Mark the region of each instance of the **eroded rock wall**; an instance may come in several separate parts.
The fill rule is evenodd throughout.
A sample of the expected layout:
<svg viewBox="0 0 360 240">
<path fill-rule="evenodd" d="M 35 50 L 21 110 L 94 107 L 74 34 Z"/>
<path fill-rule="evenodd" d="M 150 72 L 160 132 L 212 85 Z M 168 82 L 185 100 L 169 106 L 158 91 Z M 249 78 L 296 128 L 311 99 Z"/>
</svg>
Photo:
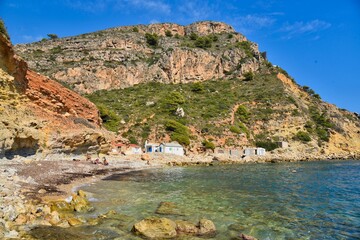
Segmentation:
<svg viewBox="0 0 360 240">
<path fill-rule="evenodd" d="M 60 39 L 43 41 L 30 44 L 16 45 L 17 52 L 28 61 L 30 67 L 50 77 L 67 84 L 80 93 L 90 93 L 97 90 L 123 88 L 145 82 L 155 81 L 165 83 L 182 83 L 222 78 L 242 78 L 244 73 L 257 70 L 264 59 L 260 53 L 256 44 L 249 42 L 243 35 L 236 33 L 232 27 L 220 22 L 203 21 L 184 26 L 170 23 L 132 26 L 113 28 L 98 32 Z M 158 44 L 154 46 L 147 44 L 146 33 L 158 35 Z M 210 39 L 211 45 L 203 44 Z M 196 34 L 198 40 L 190 35 Z M 240 44 L 244 42 L 249 44 L 245 46 Z"/>
<path fill-rule="evenodd" d="M 62 153 L 83 153 L 89 151 L 98 152 L 106 148 L 107 144 L 106 136 L 110 134 L 101 128 L 101 122 L 98 111 L 94 104 L 77 94 L 64 87 L 58 83 L 48 78 L 28 69 L 26 62 L 14 54 L 11 43 L 0 33 L 0 138 L 0 158 L 5 157 L 11 159 L 17 156 L 23 156 L 25 157 L 37 154 Z"/>
</svg>

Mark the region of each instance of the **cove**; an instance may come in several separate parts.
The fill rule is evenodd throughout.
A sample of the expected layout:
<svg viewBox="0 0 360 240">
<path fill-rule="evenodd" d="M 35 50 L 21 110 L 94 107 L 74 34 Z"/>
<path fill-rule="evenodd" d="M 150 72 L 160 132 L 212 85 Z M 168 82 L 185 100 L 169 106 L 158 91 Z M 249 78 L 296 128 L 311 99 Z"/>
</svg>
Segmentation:
<svg viewBox="0 0 360 240">
<path fill-rule="evenodd" d="M 113 234 L 113 238 L 109 235 L 109 239 L 142 239 L 129 233 L 133 224 L 149 216 L 167 217 L 174 220 L 183 219 L 196 223 L 202 217 L 212 220 L 215 224 L 218 232 L 215 239 L 231 239 L 242 233 L 250 235 L 260 239 L 357 239 L 360 235 L 360 161 L 318 161 L 310 162 L 267 164 L 222 165 L 207 167 L 176 167 L 137 171 L 125 174 L 116 174 L 94 184 L 81 188 L 86 191 L 91 193 L 91 201 L 96 210 L 83 216 L 87 218 L 99 216 L 113 209 L 124 217 L 94 226 L 89 226 L 86 231 L 103 231 L 106 240 L 106 232 Z M 178 214 L 162 215 L 155 213 L 159 205 L 163 201 L 175 203 Z M 190 237 L 185 239 L 199 239 Z"/>
</svg>

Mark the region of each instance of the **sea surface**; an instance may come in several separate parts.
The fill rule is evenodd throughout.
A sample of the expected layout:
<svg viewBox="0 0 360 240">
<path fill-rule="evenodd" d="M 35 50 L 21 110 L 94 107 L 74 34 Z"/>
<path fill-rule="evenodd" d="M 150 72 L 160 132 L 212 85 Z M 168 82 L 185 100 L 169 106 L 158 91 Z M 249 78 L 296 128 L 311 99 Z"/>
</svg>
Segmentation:
<svg viewBox="0 0 360 240">
<path fill-rule="evenodd" d="M 104 239 L 140 239 L 129 233 L 132 225 L 146 217 L 152 216 L 167 217 L 171 219 L 184 219 L 195 223 L 204 217 L 213 221 L 217 227 L 218 233 L 215 239 L 231 239 L 241 233 L 247 234 L 260 239 L 360 239 L 360 161 L 318 161 L 310 162 L 267 164 L 256 164 L 191 167 L 173 167 L 141 171 L 124 174 L 115 175 L 91 185 L 82 187 L 84 191 L 91 192 L 92 203 L 97 210 L 83 217 L 94 217 L 112 210 L 118 211 L 123 217 L 87 229 L 94 232 L 101 232 Z M 155 213 L 161 201 L 173 202 L 184 216 L 168 215 L 160 215 Z"/>
</svg>

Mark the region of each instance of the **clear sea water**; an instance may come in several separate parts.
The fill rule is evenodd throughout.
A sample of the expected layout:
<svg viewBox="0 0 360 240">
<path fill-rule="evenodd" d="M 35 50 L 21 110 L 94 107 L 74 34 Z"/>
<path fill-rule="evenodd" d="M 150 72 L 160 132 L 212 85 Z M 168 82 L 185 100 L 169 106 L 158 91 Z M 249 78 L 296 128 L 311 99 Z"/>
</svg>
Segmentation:
<svg viewBox="0 0 360 240">
<path fill-rule="evenodd" d="M 196 223 L 200 218 L 204 217 L 213 221 L 217 227 L 218 233 L 215 239 L 230 239 L 237 236 L 240 232 L 261 239 L 360 239 L 360 161 L 319 161 L 292 163 L 230 165 L 203 167 L 174 167 L 141 171 L 123 175 L 115 175 L 107 179 L 81 189 L 92 193 L 92 198 L 96 211 L 86 216 L 97 216 L 110 210 L 115 210 L 123 215 L 123 219 L 93 227 L 104 232 L 109 231 L 120 239 L 139 239 L 129 233 L 133 224 L 148 216 L 167 217 L 171 219 L 184 219 Z M 159 215 L 155 213 L 158 206 L 161 201 L 167 201 L 175 203 L 184 216 Z"/>
</svg>

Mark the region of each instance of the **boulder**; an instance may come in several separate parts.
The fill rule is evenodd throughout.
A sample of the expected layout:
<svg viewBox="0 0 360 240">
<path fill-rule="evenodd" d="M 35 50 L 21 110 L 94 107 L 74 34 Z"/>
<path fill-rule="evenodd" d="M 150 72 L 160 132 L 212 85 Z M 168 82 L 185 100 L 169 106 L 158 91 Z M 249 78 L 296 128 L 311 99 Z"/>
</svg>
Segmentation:
<svg viewBox="0 0 360 240">
<path fill-rule="evenodd" d="M 17 225 L 21 225 L 25 224 L 28 220 L 28 217 L 24 214 L 19 214 L 15 220 L 15 222 Z"/>
<path fill-rule="evenodd" d="M 151 159 L 151 158 L 149 154 L 145 153 L 143 154 L 141 154 L 141 160 L 146 161 L 152 160 Z"/>
<path fill-rule="evenodd" d="M 239 238 L 241 240 L 256 240 L 258 239 L 249 235 L 241 234 L 240 233 Z"/>
<path fill-rule="evenodd" d="M 201 218 L 198 224 L 199 231 L 198 232 L 199 235 L 205 235 L 210 237 L 211 236 L 215 236 L 216 234 L 216 228 L 214 224 L 211 220 L 205 219 L 203 218 L 202 220 Z"/>
<path fill-rule="evenodd" d="M 79 195 L 73 195 L 72 202 L 71 200 L 71 205 L 73 206 L 75 211 L 80 212 L 87 212 L 91 210 L 91 208 L 87 199 L 86 198 Z"/>
<path fill-rule="evenodd" d="M 65 201 L 55 201 L 57 202 L 52 202 L 51 207 L 50 206 L 51 210 L 51 211 L 64 212 L 72 212 L 74 210 L 73 206 L 69 203 Z"/>
<path fill-rule="evenodd" d="M 77 226 L 82 224 L 82 220 L 81 222 L 78 218 L 73 218 L 75 217 L 67 219 L 68 222 L 70 226 Z"/>
<path fill-rule="evenodd" d="M 176 225 L 176 229 L 178 233 L 182 234 L 191 235 L 195 235 L 197 234 L 199 229 L 198 229 L 196 225 L 190 222 L 182 220 L 177 220 L 175 221 Z"/>
<path fill-rule="evenodd" d="M 176 224 L 175 222 L 171 220 L 166 218 L 161 218 L 151 217 L 143 220 L 137 223 L 133 226 L 132 231 L 136 234 L 141 235 L 150 239 L 163 239 L 176 237 L 177 233 L 176 230 Z"/>
</svg>

